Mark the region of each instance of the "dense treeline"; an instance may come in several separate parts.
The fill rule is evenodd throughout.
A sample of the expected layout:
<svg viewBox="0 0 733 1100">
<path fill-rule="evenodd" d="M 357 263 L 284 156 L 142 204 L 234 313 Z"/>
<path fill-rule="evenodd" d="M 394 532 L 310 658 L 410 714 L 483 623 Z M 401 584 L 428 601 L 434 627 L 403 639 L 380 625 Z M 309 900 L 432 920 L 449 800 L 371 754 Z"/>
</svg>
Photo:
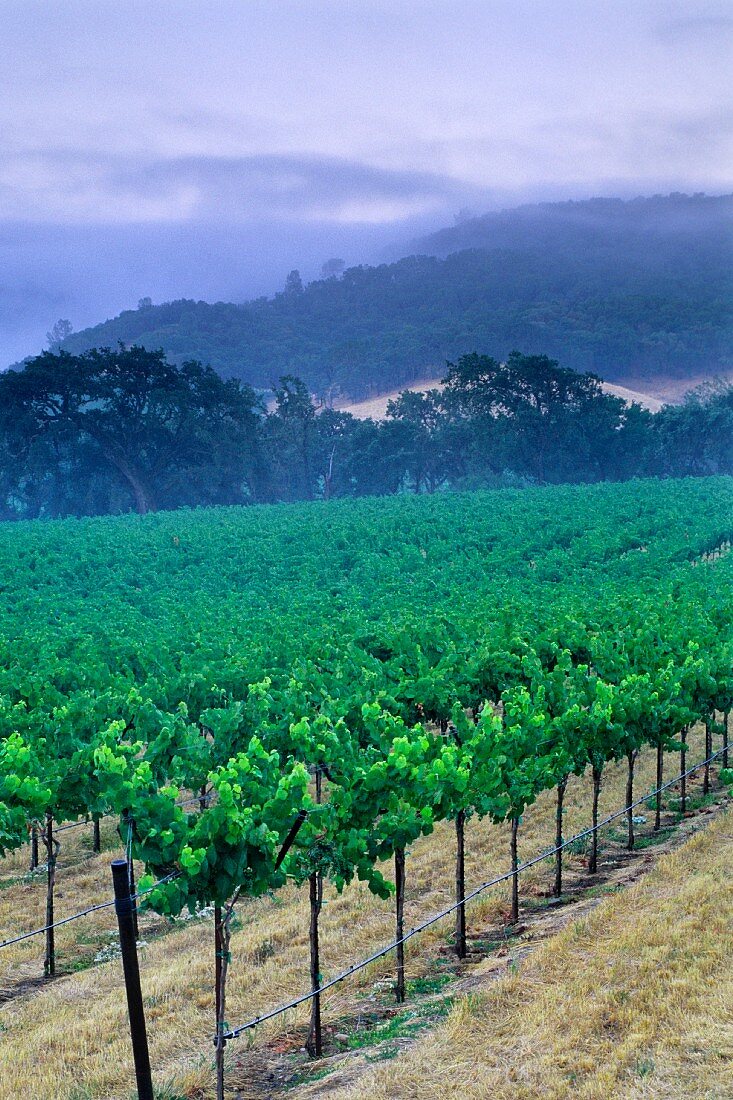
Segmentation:
<svg viewBox="0 0 733 1100">
<path fill-rule="evenodd" d="M 630 201 L 602 200 L 533 206 L 469 221 L 416 245 L 424 253 L 374 267 L 360 266 L 304 286 L 297 272 L 292 271 L 281 294 L 240 304 L 180 300 L 156 306 L 144 297 L 138 309 L 63 339 L 61 346 L 72 354 L 121 342 L 165 351 L 171 361 L 200 360 L 255 387 L 268 389 L 280 375 L 295 374 L 318 395 L 338 393 L 356 398 L 406 385 L 429 374 L 436 364 L 456 359 L 476 348 L 490 348 L 503 359 L 517 346 L 532 354 L 548 353 L 576 371 L 592 371 L 616 382 L 663 375 L 688 376 L 691 363 L 700 375 L 726 372 L 733 327 L 731 273 L 731 197 L 672 196 Z"/>
<path fill-rule="evenodd" d="M 286 375 L 274 389 L 274 402 L 268 410 L 251 388 L 192 361 L 178 367 L 167 362 L 162 351 L 95 349 L 79 356 L 48 351 L 19 370 L 0 375 L 0 517 L 8 519 L 150 511 L 180 507 L 436 491 L 447 488 L 619 480 L 637 476 L 707 475 L 733 472 L 733 385 L 711 385 L 690 394 L 682 406 L 668 406 L 655 415 L 603 392 L 599 378 L 565 369 L 547 357 L 511 353 L 505 363 L 475 353 L 448 364 L 443 390 L 406 391 L 389 403 L 386 421 L 359 420 L 350 414 L 317 405 L 302 380 Z"/>
</svg>

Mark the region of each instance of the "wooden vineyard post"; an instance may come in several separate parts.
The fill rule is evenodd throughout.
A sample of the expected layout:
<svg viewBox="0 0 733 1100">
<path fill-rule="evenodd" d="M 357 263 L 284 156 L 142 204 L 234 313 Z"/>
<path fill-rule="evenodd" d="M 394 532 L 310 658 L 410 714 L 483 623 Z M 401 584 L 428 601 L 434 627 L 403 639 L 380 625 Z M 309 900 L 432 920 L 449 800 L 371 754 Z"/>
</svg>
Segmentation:
<svg viewBox="0 0 733 1100">
<path fill-rule="evenodd" d="M 517 924 L 519 913 L 518 876 L 518 856 L 517 837 L 519 824 L 519 820 L 516 816 L 511 819 L 511 839 L 510 843 L 511 857 L 511 897 L 510 920 L 510 924 Z"/>
<path fill-rule="evenodd" d="M 395 994 L 397 1003 L 404 1003 L 405 997 L 405 975 L 404 944 L 402 940 L 404 933 L 404 902 L 405 880 L 405 848 L 396 848 L 394 854 L 395 876 L 396 932 L 395 937 L 397 944 L 396 950 L 397 968 Z"/>
<path fill-rule="evenodd" d="M 320 965 L 318 920 L 322 906 L 323 890 L 323 878 L 321 872 L 313 872 L 309 877 L 310 927 L 309 933 L 311 990 L 316 991 L 320 985 Z M 308 1053 L 313 1059 L 322 1055 L 322 1037 L 320 993 L 314 992 L 311 1003 L 311 1016 L 308 1036 L 305 1045 Z M 322 778 L 321 767 L 318 766 L 315 773 L 316 791 L 316 803 L 320 805 L 322 796 Z"/>
<path fill-rule="evenodd" d="M 723 744 L 722 767 L 727 770 L 728 767 L 729 728 L 729 720 L 730 712 L 726 711 L 723 715 Z"/>
<path fill-rule="evenodd" d="M 214 910 L 215 944 L 215 998 L 216 1028 L 215 1041 L 216 1100 L 224 1100 L 224 1053 L 226 1045 L 225 1031 L 226 999 L 226 989 L 228 970 L 230 962 L 231 924 L 235 906 L 240 895 L 239 886 L 225 906 L 215 905 Z"/>
<path fill-rule="evenodd" d="M 320 983 L 320 968 L 318 919 L 322 904 L 323 883 L 321 873 L 315 872 L 309 878 L 310 920 L 310 960 L 311 990 L 318 990 Z M 311 1017 L 308 1037 L 306 1043 L 306 1049 L 311 1057 L 316 1058 L 322 1055 L 322 1041 L 320 993 L 314 992 L 311 1003 Z"/>
<path fill-rule="evenodd" d="M 563 838 L 563 807 L 568 778 L 564 777 L 557 785 L 556 820 L 555 846 L 557 850 L 555 856 L 555 877 L 553 894 L 557 898 L 561 897 L 562 891 L 562 868 L 563 854 L 562 850 Z"/>
<path fill-rule="evenodd" d="M 634 829 L 634 811 L 632 806 L 633 800 L 634 768 L 638 750 L 632 750 L 627 755 L 627 761 L 628 765 L 626 791 L 627 821 L 628 838 L 627 839 L 627 850 L 633 851 L 635 842 Z"/>
<path fill-rule="evenodd" d="M 139 1100 L 154 1100 L 151 1071 L 140 979 L 136 940 L 133 918 L 135 903 L 130 891 L 127 860 L 117 859 L 111 863 L 115 900 L 115 910 L 117 914 L 129 1020 L 138 1095 Z"/>
<path fill-rule="evenodd" d="M 48 811 L 46 815 L 44 834 L 44 844 L 47 850 L 47 886 L 46 909 L 46 925 L 44 971 L 44 977 L 54 977 L 55 971 L 54 901 L 54 894 L 56 863 L 60 844 L 53 835 L 53 815 Z"/>
<path fill-rule="evenodd" d="M 216 1100 L 224 1100 L 224 1054 L 226 1043 L 224 1037 L 226 997 L 226 978 L 228 965 L 230 934 L 228 916 L 223 916 L 221 905 L 216 905 L 214 909 L 215 941 L 215 1001 L 216 1023 L 215 1052 L 216 1074 Z"/>
<path fill-rule="evenodd" d="M 680 809 L 683 816 L 686 812 L 687 804 L 687 788 L 686 763 L 688 726 L 685 725 L 681 732 L 680 767 L 681 782 L 680 791 L 681 798 L 680 801 Z"/>
<path fill-rule="evenodd" d="M 456 821 L 456 905 L 455 949 L 458 958 L 465 959 L 467 952 L 466 937 L 465 892 L 465 812 L 462 808 L 457 814 Z"/>
<path fill-rule="evenodd" d="M 101 831 L 100 820 L 98 816 L 95 816 L 93 822 L 93 852 L 97 854 L 101 852 Z"/>
<path fill-rule="evenodd" d="M 712 753 L 712 737 L 711 720 L 708 715 L 705 720 L 705 758 L 706 762 L 704 767 L 703 788 L 703 795 L 705 796 L 709 793 L 710 787 L 710 766 L 709 759 Z"/>
<path fill-rule="evenodd" d="M 592 807 L 592 821 L 591 852 L 588 867 L 589 873 L 593 874 L 597 873 L 598 844 L 598 808 L 602 774 L 601 770 L 594 765 L 592 771 L 593 794 Z"/>
<path fill-rule="evenodd" d="M 663 782 L 663 747 L 660 741 L 657 746 L 656 753 L 656 785 L 657 789 L 655 815 L 654 831 L 658 832 L 661 826 L 661 804 L 662 798 L 661 789 Z"/>
</svg>

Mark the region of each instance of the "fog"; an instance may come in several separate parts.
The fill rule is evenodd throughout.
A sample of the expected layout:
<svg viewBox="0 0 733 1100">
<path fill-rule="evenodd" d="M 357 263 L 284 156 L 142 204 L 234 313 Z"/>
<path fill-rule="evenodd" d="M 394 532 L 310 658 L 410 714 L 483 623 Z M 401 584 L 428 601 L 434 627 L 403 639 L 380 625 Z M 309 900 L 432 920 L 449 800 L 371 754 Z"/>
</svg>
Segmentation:
<svg viewBox="0 0 733 1100">
<path fill-rule="evenodd" d="M 140 297 L 241 299 L 278 290 L 293 267 L 310 279 L 329 257 L 370 263 L 447 224 L 465 206 L 478 214 L 529 201 L 679 191 L 729 192 L 733 119 L 729 75 L 733 18 L 726 0 L 453 0 L 355 0 L 347 6 L 330 0 L 257 0 L 216 3 L 127 0 L 104 6 L 93 0 L 4 0 L 0 71 L 0 365 L 39 349 L 54 320 L 65 317 L 78 329 L 137 304 Z"/>
</svg>

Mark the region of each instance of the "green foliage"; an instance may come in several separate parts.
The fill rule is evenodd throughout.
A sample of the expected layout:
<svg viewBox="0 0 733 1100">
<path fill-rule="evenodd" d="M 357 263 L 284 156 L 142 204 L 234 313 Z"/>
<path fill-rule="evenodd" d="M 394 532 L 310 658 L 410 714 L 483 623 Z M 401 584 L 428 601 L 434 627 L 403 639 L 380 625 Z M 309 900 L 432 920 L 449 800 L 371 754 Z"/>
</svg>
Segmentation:
<svg viewBox="0 0 733 1100">
<path fill-rule="evenodd" d="M 230 899 L 237 891 L 256 896 L 319 872 L 340 889 L 357 877 L 383 898 L 391 889 L 379 866 L 459 812 L 500 821 L 519 817 L 540 793 L 564 779 L 649 744 L 677 749 L 682 728 L 731 704 L 731 555 L 709 555 L 733 536 L 733 483 L 721 478 L 349 502 L 160 514 L 136 518 L 4 526 L 0 552 L 0 848 L 20 845 L 31 821 L 49 811 L 57 821 L 114 811 L 148 873 L 139 886 L 172 876 L 147 895 L 148 903 L 167 915 Z"/>
</svg>

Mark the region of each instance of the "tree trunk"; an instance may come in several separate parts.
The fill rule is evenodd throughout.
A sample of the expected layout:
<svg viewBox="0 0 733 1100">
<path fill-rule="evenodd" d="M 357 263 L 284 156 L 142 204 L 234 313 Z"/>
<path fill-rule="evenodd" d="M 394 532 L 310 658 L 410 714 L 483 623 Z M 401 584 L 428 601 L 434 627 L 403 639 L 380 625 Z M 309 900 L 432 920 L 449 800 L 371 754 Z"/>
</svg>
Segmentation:
<svg viewBox="0 0 733 1100">
<path fill-rule="evenodd" d="M 38 823 L 34 820 L 31 826 L 31 848 L 30 865 L 29 869 L 32 871 L 38 867 L 39 863 L 39 851 L 38 828 Z"/>
<path fill-rule="evenodd" d="M 705 757 L 706 761 L 704 769 L 703 788 L 703 796 L 708 795 L 710 788 L 710 767 L 709 758 L 712 753 L 712 733 L 710 716 L 705 718 Z"/>
<path fill-rule="evenodd" d="M 230 955 L 231 928 L 230 923 L 239 891 L 237 891 L 223 912 L 221 906 L 216 905 L 214 911 L 215 947 L 215 978 L 216 986 L 215 993 L 216 1001 L 215 1005 L 216 1021 L 215 1054 L 216 1080 L 216 1100 L 224 1100 L 224 1054 L 226 1043 L 224 1038 L 226 1009 L 226 985 Z"/>
<path fill-rule="evenodd" d="M 564 798 L 568 780 L 566 775 L 557 786 L 555 846 L 557 850 L 555 856 L 555 877 L 553 894 L 558 899 L 562 894 L 562 883 L 563 853 L 561 847 L 563 843 L 563 810 Z"/>
<path fill-rule="evenodd" d="M 592 822 L 591 851 L 589 859 L 588 870 L 591 875 L 597 873 L 598 845 L 598 808 L 601 785 L 602 771 L 603 770 L 594 765 L 592 769 L 592 782 L 593 786 L 592 809 Z"/>
<path fill-rule="evenodd" d="M 680 766 L 681 782 L 680 790 L 681 798 L 680 803 L 681 813 L 685 815 L 687 807 L 687 780 L 686 771 L 687 743 L 688 727 L 684 726 L 681 732 Z"/>
<path fill-rule="evenodd" d="M 225 989 L 222 983 L 224 946 L 224 933 L 221 906 L 216 905 L 214 909 L 215 955 L 215 1015 L 216 1029 L 215 1052 L 216 1076 L 216 1094 L 217 1100 L 223 1100 L 224 1094 L 224 1051 L 225 1043 L 222 1037 L 224 1030 Z"/>
<path fill-rule="evenodd" d="M 44 842 L 47 852 L 46 936 L 45 941 L 44 976 L 48 978 L 55 976 L 55 940 L 53 924 L 54 920 L 54 893 L 56 865 L 60 844 L 53 835 L 53 818 L 51 813 L 47 813 L 45 821 Z"/>
<path fill-rule="evenodd" d="M 633 822 L 634 811 L 632 807 L 633 799 L 634 767 L 638 753 L 637 749 L 627 754 L 628 769 L 627 776 L 626 792 L 627 820 L 628 835 L 627 844 L 627 850 L 633 851 L 635 842 L 634 831 L 634 820 Z"/>
<path fill-rule="evenodd" d="M 134 865 L 131 852 L 129 852 L 127 857 L 128 875 L 130 886 L 130 893 L 133 900 L 132 916 L 135 938 L 137 940 L 139 940 L 139 930 L 137 902 L 135 898 L 136 891 L 135 884 Z"/>
<path fill-rule="evenodd" d="M 466 923 L 464 899 L 465 892 L 465 812 L 462 808 L 458 813 L 455 824 L 456 828 L 456 902 L 458 907 L 456 912 L 455 947 L 458 958 L 464 959 L 467 953 L 466 936 Z"/>
<path fill-rule="evenodd" d="M 724 751 L 722 757 L 722 767 L 728 769 L 729 723 L 730 711 L 725 711 L 723 717 L 723 747 Z"/>
<path fill-rule="evenodd" d="M 99 816 L 95 816 L 93 822 L 93 850 L 96 854 L 101 852 L 101 829 Z"/>
<path fill-rule="evenodd" d="M 115 454 L 109 450 L 105 450 L 105 456 L 123 478 L 131 492 L 134 500 L 137 512 L 142 515 L 155 510 L 155 505 L 152 494 L 144 483 L 140 476 L 123 457 Z"/>
<path fill-rule="evenodd" d="M 511 839 L 510 843 L 512 876 L 511 881 L 511 899 L 510 924 L 516 924 L 519 916 L 519 900 L 518 877 L 517 869 L 518 867 L 518 855 L 517 838 L 519 823 L 519 819 L 515 816 L 511 821 Z"/>
<path fill-rule="evenodd" d="M 405 968 L 404 943 L 400 942 L 404 934 L 404 902 L 405 880 L 405 853 L 404 848 L 396 848 L 394 854 L 395 875 L 396 931 L 395 939 L 397 943 L 396 951 L 397 967 L 395 994 L 397 1003 L 403 1003 L 405 999 Z"/>
<path fill-rule="evenodd" d="M 323 888 L 322 877 L 321 873 L 312 873 L 309 880 L 310 914 L 310 960 L 311 990 L 318 990 L 320 983 L 319 936 L 318 929 L 318 920 L 321 908 Z M 321 1057 L 322 1051 L 322 1043 L 320 997 L 320 993 L 315 993 L 311 1002 L 311 1016 L 308 1036 L 306 1042 L 305 1047 L 311 1058 Z"/>
<path fill-rule="evenodd" d="M 661 826 L 661 803 L 662 797 L 660 789 L 663 783 L 663 746 L 661 742 L 657 744 L 656 753 L 656 785 L 657 789 L 655 815 L 654 831 L 658 832 Z"/>
</svg>

